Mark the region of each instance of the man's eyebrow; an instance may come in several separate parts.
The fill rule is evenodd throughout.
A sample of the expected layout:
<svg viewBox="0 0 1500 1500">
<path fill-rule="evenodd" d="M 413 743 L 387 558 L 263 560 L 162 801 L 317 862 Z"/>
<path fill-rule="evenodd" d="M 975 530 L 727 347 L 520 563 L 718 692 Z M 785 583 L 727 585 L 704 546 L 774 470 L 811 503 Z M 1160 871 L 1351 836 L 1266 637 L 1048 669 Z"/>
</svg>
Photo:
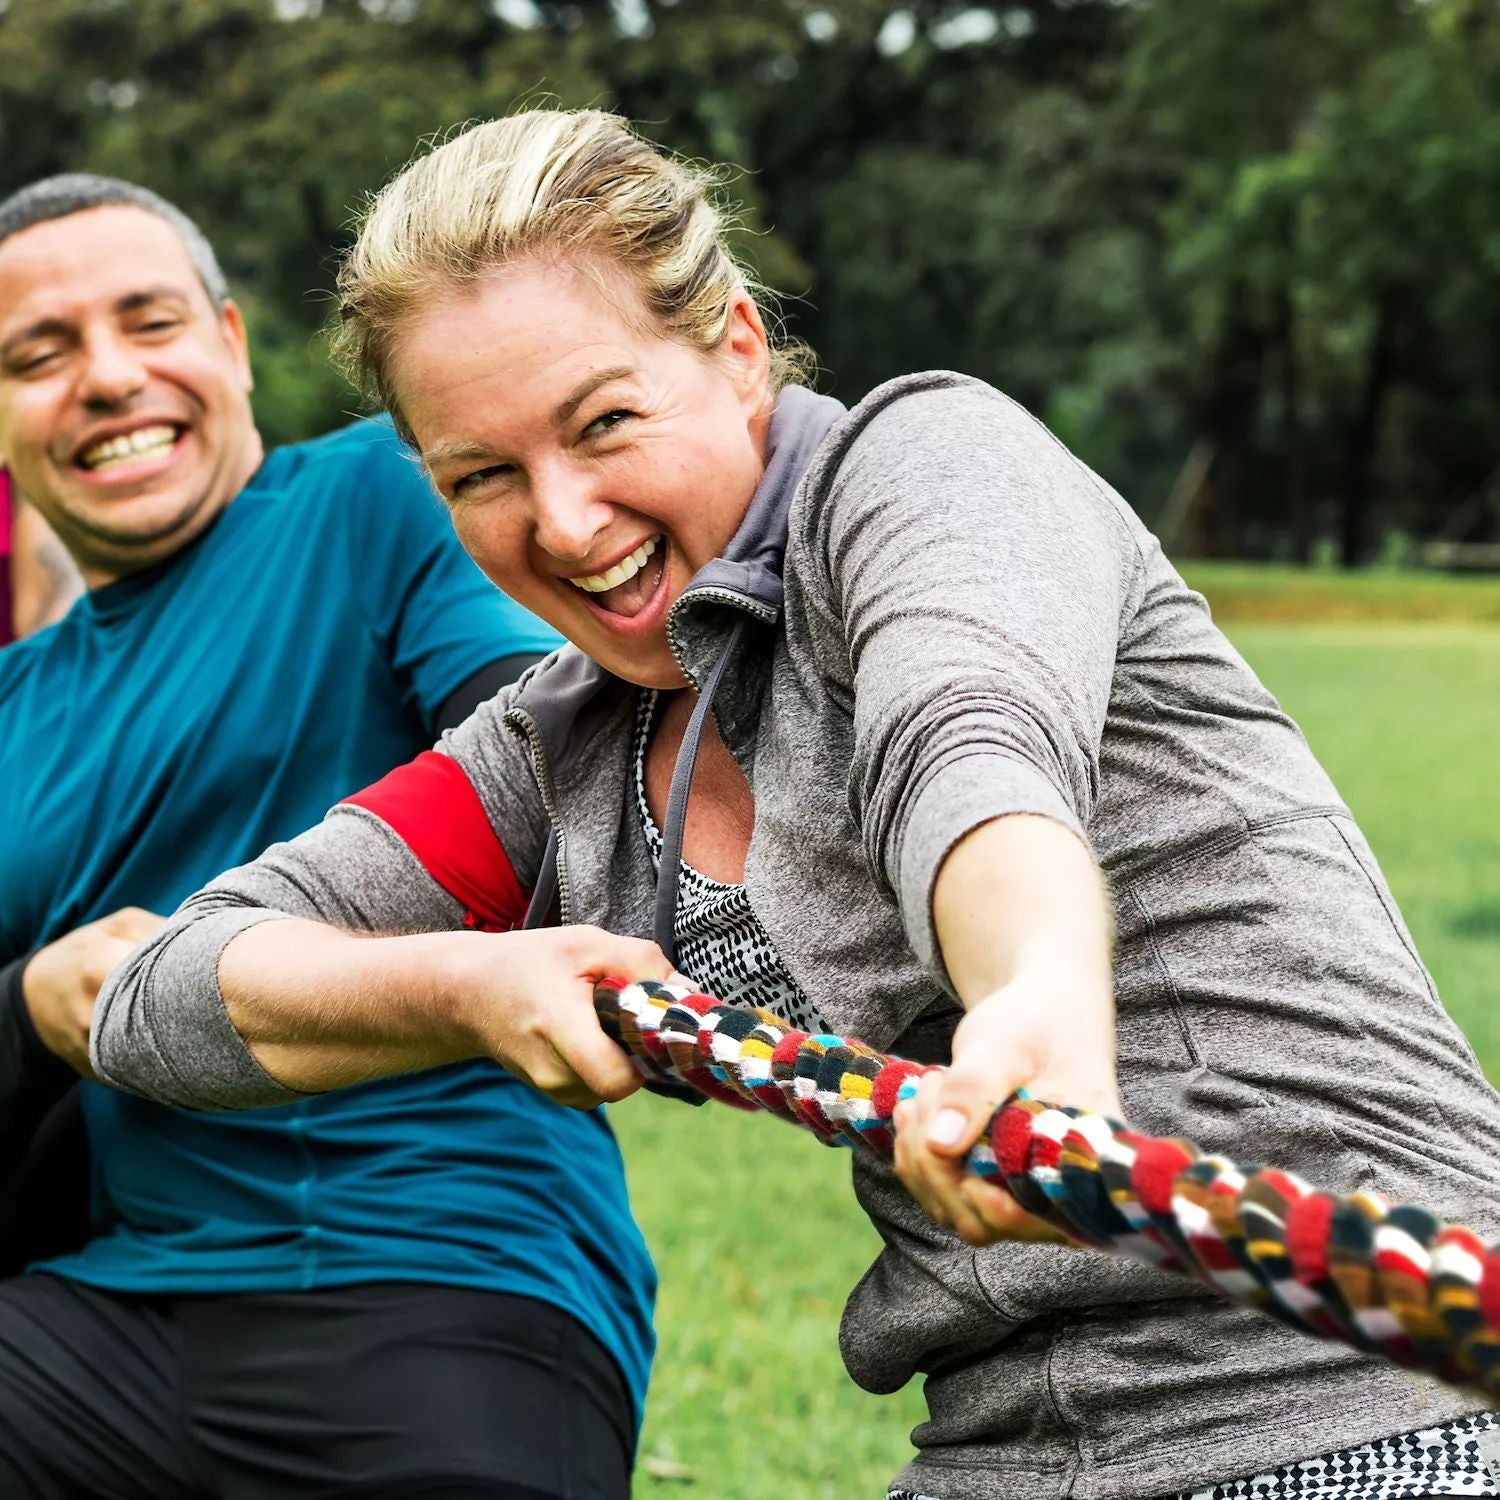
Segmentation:
<svg viewBox="0 0 1500 1500">
<path fill-rule="evenodd" d="M 624 365 L 609 368 L 596 372 L 585 379 L 557 409 L 555 415 L 556 425 L 563 425 L 572 419 L 578 409 L 589 396 L 608 383 L 635 374 L 634 366 Z"/>
<path fill-rule="evenodd" d="M 157 302 L 167 301 L 188 302 L 188 298 L 180 288 L 169 285 L 156 285 L 139 289 L 126 294 L 115 302 L 113 309 L 116 313 L 130 312 Z"/>
</svg>

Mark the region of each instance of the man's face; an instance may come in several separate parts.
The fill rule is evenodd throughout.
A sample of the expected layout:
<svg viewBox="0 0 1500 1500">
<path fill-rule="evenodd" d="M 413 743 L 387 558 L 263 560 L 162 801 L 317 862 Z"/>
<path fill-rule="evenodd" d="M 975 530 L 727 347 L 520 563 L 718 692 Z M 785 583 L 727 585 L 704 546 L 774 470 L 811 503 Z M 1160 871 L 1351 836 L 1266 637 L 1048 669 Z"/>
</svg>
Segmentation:
<svg viewBox="0 0 1500 1500">
<path fill-rule="evenodd" d="M 233 304 L 215 309 L 174 229 L 153 213 L 132 207 L 109 205 L 26 228 L 0 243 L 0 460 L 74 555 L 91 587 L 159 562 L 200 533 L 251 477 L 263 455 L 248 401 L 251 380 L 243 325 Z"/>
</svg>

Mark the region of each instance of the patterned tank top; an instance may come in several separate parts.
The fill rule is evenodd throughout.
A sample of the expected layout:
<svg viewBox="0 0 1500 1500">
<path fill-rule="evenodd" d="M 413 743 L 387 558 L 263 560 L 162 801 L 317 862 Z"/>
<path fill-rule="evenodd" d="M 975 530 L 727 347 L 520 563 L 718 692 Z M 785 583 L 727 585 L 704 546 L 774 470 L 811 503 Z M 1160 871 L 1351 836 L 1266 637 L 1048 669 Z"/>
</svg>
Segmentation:
<svg viewBox="0 0 1500 1500">
<path fill-rule="evenodd" d="M 729 1003 L 772 1010 L 812 1034 L 826 1029 L 817 1011 L 789 973 L 751 907 L 745 886 L 715 881 L 684 862 L 680 865 L 678 903 L 674 925 L 678 968 L 704 990 Z M 635 782 L 638 816 L 652 861 L 659 877 L 662 839 L 649 810 L 645 792 L 645 754 L 658 699 L 655 691 L 644 691 L 639 695 L 635 735 Z"/>
</svg>

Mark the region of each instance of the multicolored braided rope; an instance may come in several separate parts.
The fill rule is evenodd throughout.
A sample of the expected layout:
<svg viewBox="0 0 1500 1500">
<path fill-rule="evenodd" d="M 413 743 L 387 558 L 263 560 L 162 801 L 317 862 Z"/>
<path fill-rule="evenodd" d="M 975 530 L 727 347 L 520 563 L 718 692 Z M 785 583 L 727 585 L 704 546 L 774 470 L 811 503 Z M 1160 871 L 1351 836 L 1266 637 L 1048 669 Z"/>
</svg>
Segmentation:
<svg viewBox="0 0 1500 1500">
<path fill-rule="evenodd" d="M 1000 1182 L 1022 1206 L 1079 1242 L 1194 1277 L 1231 1299 L 1312 1334 L 1330 1338 L 1500 1399 L 1500 1248 L 1420 1207 L 1390 1204 L 1371 1192 L 1339 1197 L 1315 1189 L 1290 1173 L 1204 1154 L 1188 1140 L 1141 1136 L 1119 1120 L 1017 1096 L 1000 1107 L 964 1164 L 970 1173 Z M 929 1068 L 834 1035 L 809 1035 L 770 1012 L 736 1007 L 667 983 L 608 980 L 596 987 L 595 1004 L 604 1030 L 627 1051 L 650 1083 L 688 1088 L 739 1109 L 769 1112 L 806 1129 L 827 1143 L 846 1143 L 888 1159 L 894 1152 L 893 1112 Z"/>
</svg>

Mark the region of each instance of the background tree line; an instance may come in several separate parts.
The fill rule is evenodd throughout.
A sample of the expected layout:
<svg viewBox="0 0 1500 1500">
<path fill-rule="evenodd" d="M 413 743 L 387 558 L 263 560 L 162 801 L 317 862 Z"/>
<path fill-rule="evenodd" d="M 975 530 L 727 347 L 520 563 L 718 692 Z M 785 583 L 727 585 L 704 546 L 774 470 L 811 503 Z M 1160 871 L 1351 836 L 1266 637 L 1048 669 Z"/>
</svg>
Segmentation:
<svg viewBox="0 0 1500 1500">
<path fill-rule="evenodd" d="M 0 0 L 0 193 L 49 172 L 85 167 L 154 185 L 199 218 L 219 249 L 253 325 L 262 427 L 273 441 L 310 435 L 341 420 L 352 398 L 310 345 L 328 314 L 332 253 L 346 241 L 350 207 L 408 159 L 420 137 L 542 97 L 620 109 L 668 147 L 739 166 L 726 191 L 744 207 L 741 248 L 824 362 L 824 387 L 848 401 L 894 373 L 938 365 L 982 375 L 1032 408 L 1187 553 L 1365 562 L 1433 537 L 1500 538 L 1500 8 L 1491 0 L 1025 0 L 1001 6 L 869 0 Z"/>
</svg>

